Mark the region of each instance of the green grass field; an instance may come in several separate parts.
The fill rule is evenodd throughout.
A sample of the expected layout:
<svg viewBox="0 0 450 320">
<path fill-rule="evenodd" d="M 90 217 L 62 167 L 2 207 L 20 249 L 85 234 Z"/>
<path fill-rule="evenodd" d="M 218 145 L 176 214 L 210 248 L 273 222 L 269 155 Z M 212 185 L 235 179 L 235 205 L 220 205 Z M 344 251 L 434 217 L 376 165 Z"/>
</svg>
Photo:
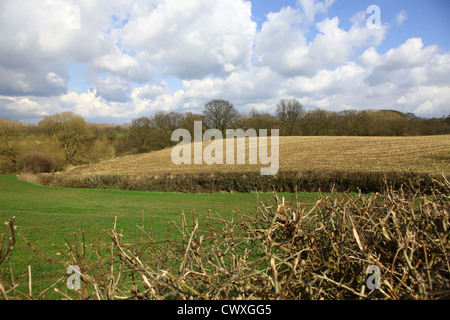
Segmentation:
<svg viewBox="0 0 450 320">
<path fill-rule="evenodd" d="M 135 225 L 142 225 L 142 211 L 144 215 L 147 229 L 151 217 L 152 232 L 165 231 L 169 222 L 174 221 L 180 224 L 181 214 L 184 210 L 188 221 L 192 219 L 192 210 L 200 214 L 208 215 L 210 209 L 213 214 L 218 213 L 224 218 L 231 217 L 234 210 L 239 210 L 244 213 L 255 212 L 257 199 L 257 194 L 202 194 L 156 193 L 109 190 L 54 188 L 45 187 L 32 183 L 21 181 L 14 175 L 0 175 L 0 231 L 0 235 L 8 230 L 3 223 L 15 216 L 16 232 L 22 235 L 38 249 L 53 259 L 57 252 L 53 245 L 63 247 L 65 242 L 64 237 L 71 239 L 73 234 L 81 229 L 95 235 L 101 229 L 112 229 L 117 216 L 117 230 L 122 230 L 125 237 L 129 235 L 131 239 L 138 231 Z M 10 253 L 14 274 L 21 274 L 25 272 L 28 262 L 34 258 L 34 252 L 29 248 L 21 237 L 17 237 L 15 247 Z M 50 277 L 55 271 L 54 266 L 47 264 L 41 259 L 35 258 L 32 262 L 33 278 L 37 284 L 40 278 Z M 319 194 L 307 194 L 299 193 L 297 198 L 307 206 L 315 201 Z M 260 194 L 260 200 L 272 202 L 272 194 Z M 287 204 L 293 198 L 294 194 L 278 194 L 285 197 Z M 0 272 L 9 269 L 9 264 L 6 260 L 0 267 Z"/>
</svg>

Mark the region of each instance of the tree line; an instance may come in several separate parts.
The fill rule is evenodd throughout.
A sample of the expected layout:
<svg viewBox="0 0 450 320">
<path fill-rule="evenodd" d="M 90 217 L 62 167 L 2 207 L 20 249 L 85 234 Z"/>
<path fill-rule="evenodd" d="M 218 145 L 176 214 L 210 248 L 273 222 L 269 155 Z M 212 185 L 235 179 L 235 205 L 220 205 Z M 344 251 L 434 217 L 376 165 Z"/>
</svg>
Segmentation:
<svg viewBox="0 0 450 320">
<path fill-rule="evenodd" d="M 180 128 L 187 129 L 193 135 L 193 121 L 203 121 L 204 130 L 212 128 L 221 130 L 225 136 L 226 129 L 236 129 L 240 128 L 246 130 L 252 128 L 258 132 L 261 129 L 280 129 L 280 136 L 405 136 L 450 134 L 450 115 L 439 118 L 420 118 L 411 113 L 403 113 L 391 110 L 348 110 L 336 112 L 319 109 L 307 111 L 297 99 L 283 99 L 277 104 L 275 113 L 259 112 L 254 108 L 249 114 L 239 113 L 230 101 L 222 100 L 212 100 L 206 104 L 202 114 L 170 112 L 160 112 L 152 117 L 141 117 L 132 121 L 128 136 L 130 143 L 137 152 L 147 152 L 172 146 L 171 134 L 174 130 Z"/>
<path fill-rule="evenodd" d="M 130 124 L 115 125 L 88 123 L 79 115 L 69 112 L 64 112 L 47 116 L 36 124 L 26 124 L 16 120 L 0 119 L 0 173 L 27 171 L 36 173 L 62 170 L 68 166 L 92 163 L 124 155 L 149 152 L 173 146 L 177 143 L 171 140 L 172 131 L 181 128 L 186 129 L 194 135 L 194 121 L 202 121 L 204 131 L 212 128 L 221 130 L 225 136 L 226 129 L 254 129 L 258 132 L 262 129 L 279 129 L 280 136 L 405 136 L 450 134 L 450 115 L 439 118 L 420 118 L 411 113 L 403 113 L 391 110 L 348 110 L 336 112 L 319 109 L 308 110 L 296 99 L 283 99 L 277 105 L 274 114 L 252 110 L 248 113 L 241 113 L 227 100 L 215 99 L 204 105 L 203 113 L 183 112 L 159 112 L 152 116 L 146 116 L 133 119 Z"/>
</svg>

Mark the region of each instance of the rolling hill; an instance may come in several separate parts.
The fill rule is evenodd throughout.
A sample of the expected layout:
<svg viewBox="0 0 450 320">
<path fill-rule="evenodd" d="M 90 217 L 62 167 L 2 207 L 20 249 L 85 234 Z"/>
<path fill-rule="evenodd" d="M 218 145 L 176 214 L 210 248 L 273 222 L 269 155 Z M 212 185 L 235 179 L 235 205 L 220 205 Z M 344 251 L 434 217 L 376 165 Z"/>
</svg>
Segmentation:
<svg viewBox="0 0 450 320">
<path fill-rule="evenodd" d="M 445 134 L 440 136 L 393 137 L 279 137 L 279 170 L 310 171 L 325 171 L 329 170 L 352 171 L 402 171 L 438 174 L 445 173 L 450 173 L 450 136 Z M 185 164 L 177 165 L 172 162 L 171 156 L 172 148 L 166 149 L 144 154 L 121 157 L 95 164 L 73 167 L 66 170 L 65 174 L 82 176 L 91 175 L 155 175 L 167 173 L 230 172 L 242 172 L 257 171 L 269 165 L 253 164 L 248 164 L 248 155 L 259 151 L 250 148 L 247 142 L 246 164 L 216 164 L 212 165 L 202 164 Z M 206 146 L 212 142 L 203 142 L 203 151 Z"/>
</svg>

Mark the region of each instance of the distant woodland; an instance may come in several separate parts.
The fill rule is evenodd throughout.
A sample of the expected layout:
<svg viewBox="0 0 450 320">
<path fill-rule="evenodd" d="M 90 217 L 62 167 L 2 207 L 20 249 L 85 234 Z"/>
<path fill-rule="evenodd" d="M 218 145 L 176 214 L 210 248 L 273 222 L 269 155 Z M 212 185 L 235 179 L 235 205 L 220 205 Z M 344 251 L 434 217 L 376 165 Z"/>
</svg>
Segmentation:
<svg viewBox="0 0 450 320">
<path fill-rule="evenodd" d="M 44 117 L 38 124 L 27 124 L 13 119 L 0 119 L 0 173 L 28 172 L 33 173 L 61 171 L 69 166 L 93 163 L 119 156 L 149 152 L 169 147 L 179 143 L 170 139 L 174 129 L 183 128 L 189 130 L 193 135 L 194 121 L 203 121 L 203 130 L 214 128 L 222 130 L 240 128 L 246 130 L 252 128 L 256 130 L 267 129 L 279 129 L 281 136 L 405 136 L 450 134 L 450 115 L 437 118 L 422 118 L 410 113 L 403 113 L 391 110 L 347 110 L 339 112 L 326 111 L 321 109 L 305 110 L 302 104 L 296 99 L 283 99 L 278 104 L 274 114 L 260 112 L 253 110 L 247 114 L 240 113 L 228 100 L 212 100 L 206 104 L 202 113 L 159 112 L 150 117 L 141 117 L 133 120 L 129 123 L 120 125 L 89 123 L 79 115 L 69 112 L 64 112 Z"/>
</svg>

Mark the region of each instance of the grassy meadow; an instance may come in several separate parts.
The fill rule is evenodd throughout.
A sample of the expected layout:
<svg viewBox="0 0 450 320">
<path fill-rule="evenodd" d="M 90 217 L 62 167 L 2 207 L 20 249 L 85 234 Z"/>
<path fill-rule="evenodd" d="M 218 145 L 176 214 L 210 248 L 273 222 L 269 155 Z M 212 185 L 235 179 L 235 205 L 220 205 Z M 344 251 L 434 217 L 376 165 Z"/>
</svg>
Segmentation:
<svg viewBox="0 0 450 320">
<path fill-rule="evenodd" d="M 211 211 L 225 217 L 231 217 L 232 212 L 236 210 L 247 213 L 255 210 L 258 194 L 193 194 L 171 193 L 157 193 L 111 190 L 55 188 L 42 187 L 37 184 L 21 181 L 14 175 L 0 175 L 0 218 L 3 223 L 15 215 L 17 231 L 26 236 L 28 240 L 38 247 L 47 247 L 54 243 L 61 242 L 62 237 L 67 236 L 79 228 L 92 232 L 97 229 L 112 228 L 116 216 L 118 220 L 118 228 L 128 231 L 130 225 L 133 227 L 142 223 L 142 211 L 146 220 L 151 217 L 152 224 L 155 231 L 164 230 L 170 221 L 179 221 L 182 212 L 189 216 L 192 211 L 207 215 Z M 306 206 L 314 202 L 318 194 L 301 193 L 297 196 Z M 271 201 L 272 194 L 261 194 L 259 200 Z M 294 194 L 279 194 L 289 200 Z"/>
<path fill-rule="evenodd" d="M 166 231 L 171 221 L 180 222 L 181 213 L 185 211 L 186 219 L 191 220 L 193 209 L 198 214 L 209 215 L 210 210 L 213 215 L 218 214 L 225 218 L 231 218 L 233 211 L 237 210 L 247 213 L 255 212 L 258 194 L 203 194 L 157 193 L 111 190 L 55 188 L 44 187 L 37 184 L 19 180 L 15 175 L 0 175 L 0 235 L 7 232 L 7 228 L 3 223 L 15 216 L 16 233 L 24 236 L 35 248 L 51 258 L 55 258 L 57 253 L 54 244 L 59 248 L 64 247 L 65 238 L 71 239 L 73 233 L 82 230 L 95 235 L 103 229 L 112 229 L 117 216 L 117 229 L 122 231 L 124 238 L 132 242 L 136 239 L 139 229 L 135 226 L 142 225 L 142 215 L 144 215 L 147 232 L 151 229 L 154 233 Z M 39 257 L 35 257 L 35 253 L 20 236 L 16 236 L 16 244 L 10 255 L 14 273 L 18 275 L 26 272 L 27 263 L 33 259 L 31 265 L 35 284 L 55 280 L 66 271 L 46 262 Z M 318 194 L 301 193 L 296 196 L 306 207 L 315 202 Z M 260 194 L 258 199 L 271 202 L 272 194 Z M 10 266 L 6 260 L 0 267 L 0 272 L 6 273 Z M 289 201 L 295 195 L 289 194 L 279 194 Z"/>
</svg>

